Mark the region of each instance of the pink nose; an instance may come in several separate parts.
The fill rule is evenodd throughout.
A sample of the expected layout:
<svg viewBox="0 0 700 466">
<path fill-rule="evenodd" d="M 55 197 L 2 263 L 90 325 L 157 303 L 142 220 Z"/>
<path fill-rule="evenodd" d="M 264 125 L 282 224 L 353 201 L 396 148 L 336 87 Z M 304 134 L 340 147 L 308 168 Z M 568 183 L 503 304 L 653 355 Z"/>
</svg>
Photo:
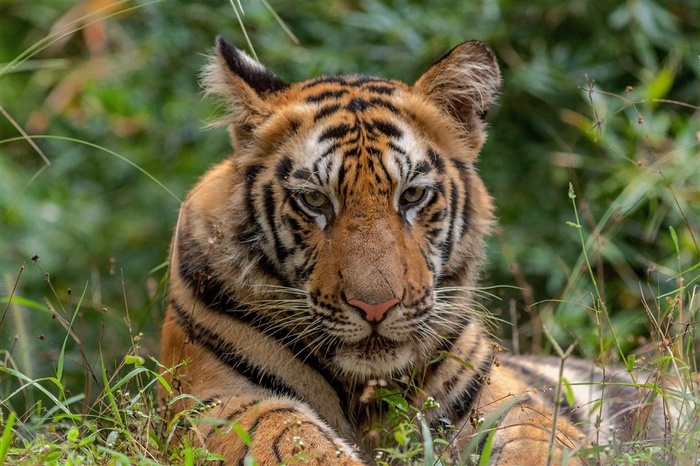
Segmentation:
<svg viewBox="0 0 700 466">
<path fill-rule="evenodd" d="M 354 299 L 348 301 L 349 304 L 361 309 L 365 312 L 365 318 L 369 321 L 380 321 L 388 310 L 400 302 L 400 299 L 395 298 L 383 303 L 375 304 L 365 302 L 361 300 Z"/>
</svg>

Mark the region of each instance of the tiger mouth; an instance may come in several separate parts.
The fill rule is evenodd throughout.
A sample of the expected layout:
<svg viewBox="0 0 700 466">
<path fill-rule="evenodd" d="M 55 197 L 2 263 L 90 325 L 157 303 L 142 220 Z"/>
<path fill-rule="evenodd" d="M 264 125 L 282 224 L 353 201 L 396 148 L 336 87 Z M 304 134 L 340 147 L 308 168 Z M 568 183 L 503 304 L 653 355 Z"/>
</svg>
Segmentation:
<svg viewBox="0 0 700 466">
<path fill-rule="evenodd" d="M 379 377 L 391 377 L 403 371 L 412 364 L 414 352 L 407 340 L 399 341 L 393 340 L 374 332 L 372 334 L 355 342 L 345 344 L 338 348 L 333 357 L 334 365 L 340 373 L 357 380 L 367 380 Z"/>
<path fill-rule="evenodd" d="M 375 329 L 370 336 L 361 341 L 358 345 L 363 348 L 368 352 L 376 352 L 394 349 L 400 345 L 398 341 L 391 340 L 379 334 Z"/>
<path fill-rule="evenodd" d="M 407 344 L 399 341 L 392 340 L 374 331 L 370 335 L 356 342 L 345 345 L 342 352 L 348 352 L 353 354 L 356 359 L 369 361 L 374 360 L 379 356 L 383 357 L 394 352 Z"/>
</svg>

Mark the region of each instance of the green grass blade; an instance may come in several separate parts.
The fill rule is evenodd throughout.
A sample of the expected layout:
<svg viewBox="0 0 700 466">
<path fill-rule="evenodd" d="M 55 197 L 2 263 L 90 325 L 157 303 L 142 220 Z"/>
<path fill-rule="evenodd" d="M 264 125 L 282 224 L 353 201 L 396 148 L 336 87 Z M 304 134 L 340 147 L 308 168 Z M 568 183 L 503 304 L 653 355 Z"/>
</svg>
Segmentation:
<svg viewBox="0 0 700 466">
<path fill-rule="evenodd" d="M 45 414 L 36 421 L 36 425 L 43 425 L 53 418 L 55 413 L 60 410 L 62 406 L 65 407 L 69 406 L 77 402 L 81 401 L 85 399 L 85 395 L 81 393 L 82 394 L 75 395 L 63 401 L 60 405 L 56 405 L 47 410 Z"/>
<path fill-rule="evenodd" d="M 432 435 L 430 431 L 430 427 L 423 416 L 420 416 L 420 424 L 423 443 L 424 453 L 424 466 L 435 466 L 436 464 L 434 453 L 434 447 Z"/>
<path fill-rule="evenodd" d="M 29 139 L 45 139 L 66 141 L 91 147 L 107 153 L 130 165 L 135 168 L 154 182 L 180 204 L 182 203 L 182 200 L 156 178 L 144 169 L 134 162 L 116 152 L 99 145 L 89 142 L 69 137 L 53 135 L 32 135 Z M 23 137 L 14 137 L 0 140 L 0 144 L 18 141 L 22 141 L 27 140 Z"/>
<path fill-rule="evenodd" d="M 489 433 L 480 456 L 479 466 L 489 466 L 490 456 L 491 452 L 493 443 L 493 439 L 497 429 L 492 429 Z"/>
<path fill-rule="evenodd" d="M 11 303 L 15 305 L 19 305 L 36 311 L 44 313 L 48 315 L 52 315 L 50 310 L 44 305 L 36 301 L 15 295 L 11 297 L 0 297 L 0 304 L 6 304 Z"/>
<path fill-rule="evenodd" d="M 36 388 L 43 393 L 61 410 L 69 416 L 73 415 L 66 407 L 64 402 L 61 401 L 46 388 L 40 384 L 40 382 L 47 381 L 54 383 L 58 388 L 60 392 L 64 392 L 64 388 L 58 379 L 52 377 L 48 378 L 34 380 L 19 372 L 18 372 L 11 368 L 0 365 L 0 371 L 25 382 L 26 383 L 6 397 L 6 401 L 10 399 L 15 395 L 22 392 L 28 385 Z"/>
<path fill-rule="evenodd" d="M 111 410 L 111 412 L 114 417 L 114 422 L 122 428 L 126 428 L 125 423 L 118 406 L 118 404 L 113 394 L 114 389 L 110 387 L 110 381 L 107 375 L 105 367 L 103 355 L 100 350 L 101 373 L 104 386 L 104 392 L 101 398 L 106 398 Z"/>
<path fill-rule="evenodd" d="M 80 308 L 88 288 L 87 282 L 81 295 L 68 327 L 64 339 L 59 355 L 57 364 L 56 377 L 58 380 L 62 380 L 65 357 L 65 353 L 68 341 L 72 333 L 73 326 L 76 318 L 79 314 Z"/>
<path fill-rule="evenodd" d="M 14 412 L 10 411 L 3 430 L 2 437 L 0 440 L 0 464 L 5 464 L 5 459 L 11 443 L 12 437 L 12 429 L 16 417 Z"/>
</svg>

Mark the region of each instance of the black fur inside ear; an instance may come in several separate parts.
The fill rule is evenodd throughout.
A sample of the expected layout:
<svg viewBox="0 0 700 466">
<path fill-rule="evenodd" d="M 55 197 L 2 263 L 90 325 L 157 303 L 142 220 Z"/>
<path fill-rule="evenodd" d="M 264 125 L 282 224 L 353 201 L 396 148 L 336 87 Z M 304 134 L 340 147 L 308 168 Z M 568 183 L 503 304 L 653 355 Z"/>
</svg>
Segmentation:
<svg viewBox="0 0 700 466">
<path fill-rule="evenodd" d="M 262 65 L 243 52 L 234 47 L 219 35 L 216 40 L 217 50 L 221 57 L 223 57 L 230 71 L 242 79 L 255 91 L 260 95 L 277 92 L 288 88 L 289 84 L 284 81 Z"/>
</svg>

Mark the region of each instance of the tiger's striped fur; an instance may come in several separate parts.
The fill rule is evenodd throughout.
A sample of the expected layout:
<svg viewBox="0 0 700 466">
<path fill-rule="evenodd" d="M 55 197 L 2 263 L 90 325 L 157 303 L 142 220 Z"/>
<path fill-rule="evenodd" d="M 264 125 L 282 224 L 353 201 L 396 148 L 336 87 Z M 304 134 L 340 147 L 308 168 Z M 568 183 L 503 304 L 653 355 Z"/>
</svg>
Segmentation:
<svg viewBox="0 0 700 466">
<path fill-rule="evenodd" d="M 497 354 L 472 299 L 484 252 L 484 241 L 494 222 L 492 201 L 474 167 L 485 138 L 484 118 L 500 86 L 500 73 L 494 54 L 480 42 L 465 42 L 448 53 L 411 86 L 392 80 L 363 76 L 327 76 L 289 85 L 249 57 L 218 38 L 217 52 L 205 72 L 206 91 L 223 99 L 229 110 L 221 122 L 230 128 L 235 154 L 205 173 L 182 206 L 171 252 L 170 303 L 162 334 L 162 362 L 176 367 L 171 375 L 176 393 L 190 393 L 207 404 L 216 403 L 209 414 L 246 430 L 253 440 L 249 445 L 233 430 L 220 435 L 210 426 L 199 426 L 199 438 L 231 464 L 242 464 L 247 454 L 266 466 L 301 457 L 311 464 L 367 465 L 373 446 L 373 429 L 381 419 L 381 403 L 366 394 L 377 382 L 403 390 L 413 405 L 419 406 L 430 395 L 440 406 L 427 412 L 427 421 L 435 427 L 446 419 L 457 427 L 454 451 L 460 451 L 475 434 L 481 419 L 497 419 L 491 454 L 491 464 L 545 464 L 550 450 L 554 410 L 552 391 L 536 391 L 537 386 L 556 386 L 559 375 L 552 363 Z M 554 433 L 554 464 L 592 441 L 585 408 L 563 409 Z M 613 406 L 627 426 L 642 399 L 632 387 Z M 591 380 L 591 367 L 575 362 L 565 369 L 570 382 Z M 607 432 L 630 439 L 629 427 L 607 426 Z M 181 397 L 169 408 L 175 412 L 192 404 Z M 598 389 L 580 394 L 583 400 L 599 398 Z M 583 464 L 583 460 L 573 457 L 568 464 Z"/>
</svg>

